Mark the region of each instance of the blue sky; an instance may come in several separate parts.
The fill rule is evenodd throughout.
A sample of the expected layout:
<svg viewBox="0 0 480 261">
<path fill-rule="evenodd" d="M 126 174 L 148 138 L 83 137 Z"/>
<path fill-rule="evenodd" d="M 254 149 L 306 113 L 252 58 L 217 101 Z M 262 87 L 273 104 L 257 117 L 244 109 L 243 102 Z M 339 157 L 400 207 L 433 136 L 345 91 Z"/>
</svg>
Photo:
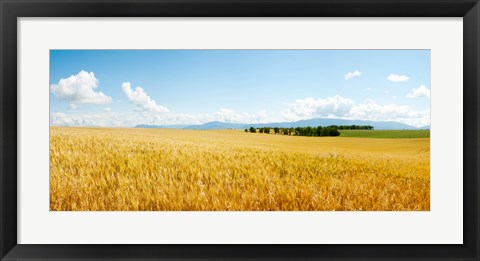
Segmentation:
<svg viewBox="0 0 480 261">
<path fill-rule="evenodd" d="M 430 50 L 425 50 L 50 50 L 50 101 L 51 125 L 131 127 L 140 124 L 170 125 L 175 124 L 198 124 L 216 120 L 226 122 L 253 123 L 281 121 L 293 121 L 312 118 L 335 118 L 373 120 L 391 120 L 418 126 L 430 125 Z"/>
</svg>

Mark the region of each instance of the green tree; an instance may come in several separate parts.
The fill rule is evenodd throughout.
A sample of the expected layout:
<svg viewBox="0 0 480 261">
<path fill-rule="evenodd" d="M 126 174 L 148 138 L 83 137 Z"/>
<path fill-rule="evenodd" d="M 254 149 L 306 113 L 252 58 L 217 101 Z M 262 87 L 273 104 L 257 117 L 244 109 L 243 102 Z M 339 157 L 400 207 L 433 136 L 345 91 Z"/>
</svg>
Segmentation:
<svg viewBox="0 0 480 261">
<path fill-rule="evenodd" d="M 308 126 L 305 128 L 305 136 L 313 136 L 311 135 L 312 133 L 312 127 Z"/>
<path fill-rule="evenodd" d="M 257 130 L 253 127 L 249 127 L 251 128 L 249 129 L 251 133 L 255 133 L 256 131 Z"/>
<path fill-rule="evenodd" d="M 302 135 L 301 130 L 303 128 L 299 127 L 296 127 L 295 130 L 295 135 L 297 136 L 301 136 Z"/>
</svg>

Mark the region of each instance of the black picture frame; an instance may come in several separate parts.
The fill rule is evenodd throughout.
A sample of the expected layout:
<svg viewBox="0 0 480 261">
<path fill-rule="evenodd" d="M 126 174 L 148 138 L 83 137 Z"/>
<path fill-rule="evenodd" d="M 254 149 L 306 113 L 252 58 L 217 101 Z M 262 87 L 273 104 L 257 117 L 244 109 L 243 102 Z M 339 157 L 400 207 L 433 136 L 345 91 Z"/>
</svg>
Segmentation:
<svg viewBox="0 0 480 261">
<path fill-rule="evenodd" d="M 261 0 L 121 0 L 117 1 L 99 0 L 0 0 L 1 32 L 0 69 L 0 204 L 1 208 L 0 233 L 0 260 L 78 260 L 89 259 L 110 260 L 121 259 L 144 260 L 189 260 L 193 259 L 244 260 L 298 259 L 321 260 L 479 260 L 480 253 L 479 240 L 479 147 L 479 75 L 480 5 L 478 0 Z M 464 103 L 463 128 L 463 172 L 463 244 L 455 245 L 33 245 L 17 244 L 17 76 L 17 17 L 155 17 L 157 16 L 178 17 L 463 17 L 463 99 Z"/>
</svg>

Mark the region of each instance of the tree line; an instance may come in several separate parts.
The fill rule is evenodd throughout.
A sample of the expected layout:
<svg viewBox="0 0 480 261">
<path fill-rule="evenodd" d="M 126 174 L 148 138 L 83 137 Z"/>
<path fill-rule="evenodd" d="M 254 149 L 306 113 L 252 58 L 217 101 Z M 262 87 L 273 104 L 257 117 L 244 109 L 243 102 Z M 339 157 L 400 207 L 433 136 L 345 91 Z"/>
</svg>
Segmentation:
<svg viewBox="0 0 480 261">
<path fill-rule="evenodd" d="M 331 125 L 337 127 L 338 127 L 339 130 L 373 130 L 374 128 L 373 126 L 367 125 L 339 125 L 341 126 Z"/>
<path fill-rule="evenodd" d="M 340 126 L 334 125 L 324 127 L 320 126 L 316 127 L 311 127 L 311 126 L 291 128 L 273 127 L 264 127 L 258 128 L 250 127 L 249 129 L 245 129 L 245 132 L 257 133 L 274 134 L 282 135 L 301 136 L 339 136 L 340 134 L 339 130 L 373 130 L 373 126 L 365 125 L 342 125 Z"/>
</svg>

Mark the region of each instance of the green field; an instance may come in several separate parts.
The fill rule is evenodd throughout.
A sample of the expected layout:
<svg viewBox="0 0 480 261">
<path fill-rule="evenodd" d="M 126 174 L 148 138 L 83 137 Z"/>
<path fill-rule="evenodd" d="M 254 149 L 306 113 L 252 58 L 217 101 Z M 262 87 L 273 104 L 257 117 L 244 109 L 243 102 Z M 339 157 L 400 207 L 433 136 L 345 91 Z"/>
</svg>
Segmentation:
<svg viewBox="0 0 480 261">
<path fill-rule="evenodd" d="M 348 137 L 369 138 L 430 138 L 430 130 L 340 130 L 340 137 Z"/>
</svg>

